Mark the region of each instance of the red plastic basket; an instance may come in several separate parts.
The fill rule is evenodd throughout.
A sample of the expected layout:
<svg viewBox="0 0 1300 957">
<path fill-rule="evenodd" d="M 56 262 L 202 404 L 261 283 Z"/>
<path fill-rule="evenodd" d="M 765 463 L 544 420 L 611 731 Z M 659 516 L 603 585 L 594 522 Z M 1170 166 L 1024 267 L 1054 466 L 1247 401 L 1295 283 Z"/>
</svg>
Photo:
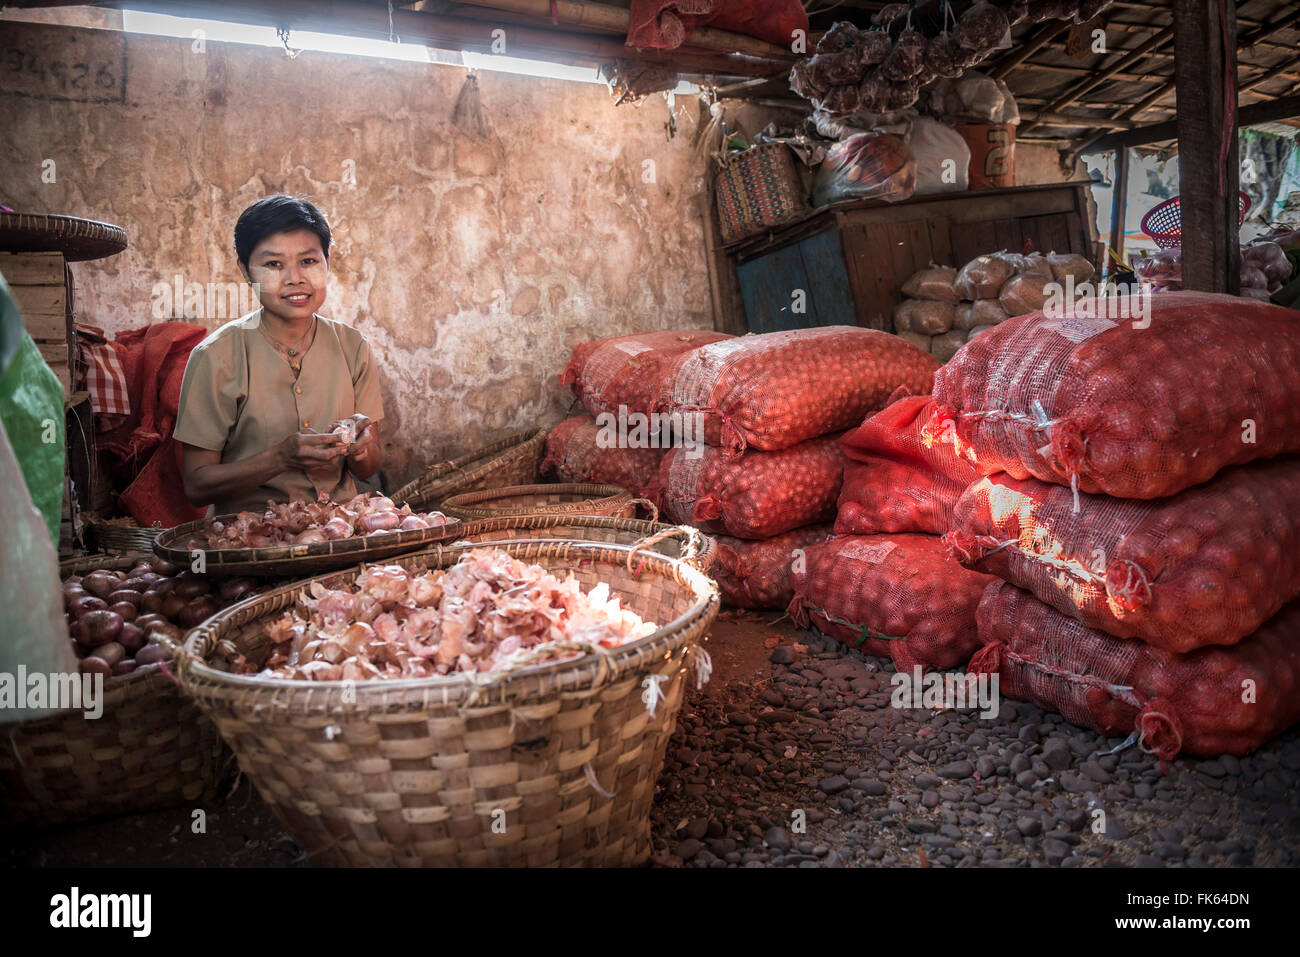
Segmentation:
<svg viewBox="0 0 1300 957">
<path fill-rule="evenodd" d="M 1143 218 L 1140 225 L 1141 230 L 1162 248 L 1169 248 L 1181 245 L 1181 217 L 1180 196 L 1175 196 L 1151 209 Z M 1244 192 L 1239 192 L 1239 228 L 1252 204 L 1249 198 Z"/>
</svg>

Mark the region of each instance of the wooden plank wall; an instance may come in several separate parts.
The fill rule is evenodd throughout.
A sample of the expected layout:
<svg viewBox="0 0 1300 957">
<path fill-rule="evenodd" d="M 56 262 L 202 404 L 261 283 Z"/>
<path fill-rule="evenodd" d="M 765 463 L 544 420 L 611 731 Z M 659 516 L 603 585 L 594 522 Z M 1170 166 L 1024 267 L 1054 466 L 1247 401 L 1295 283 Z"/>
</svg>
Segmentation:
<svg viewBox="0 0 1300 957">
<path fill-rule="evenodd" d="M 850 211 L 837 216 L 849 280 L 857 310 L 858 325 L 888 331 L 893 310 L 901 298 L 901 286 L 911 274 L 933 262 L 958 268 L 979 255 L 998 251 L 1023 252 L 1028 241 L 1030 251 L 1076 252 L 1093 258 L 1095 249 L 1081 187 L 1063 186 L 1058 190 L 1004 197 L 967 195 L 953 201 L 891 208 L 883 207 Z"/>
</svg>

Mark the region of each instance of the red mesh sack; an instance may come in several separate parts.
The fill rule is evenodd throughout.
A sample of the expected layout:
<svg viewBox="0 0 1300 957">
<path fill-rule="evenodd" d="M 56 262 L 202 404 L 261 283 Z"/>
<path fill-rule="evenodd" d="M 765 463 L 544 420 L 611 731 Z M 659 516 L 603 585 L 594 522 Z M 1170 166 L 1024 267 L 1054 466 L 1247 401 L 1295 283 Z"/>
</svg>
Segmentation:
<svg viewBox="0 0 1300 957">
<path fill-rule="evenodd" d="M 776 452 L 752 451 L 737 457 L 727 456 L 722 450 L 702 445 L 669 449 L 663 457 L 655 484 L 644 491 L 670 522 L 698 524 L 702 529 L 746 539 L 765 539 L 796 528 L 833 519 L 845 465 L 837 434 L 808 441 Z"/>
<path fill-rule="evenodd" d="M 971 449 L 984 474 L 1000 471 L 1123 498 L 1151 499 L 1169 496 L 1209 479 L 1221 468 L 1300 449 L 1300 313 L 1267 303 L 1210 293 L 1180 292 L 1148 296 L 1150 323 L 1088 317 L 1091 310 L 1142 311 L 1133 297 L 1087 298 L 1061 307 L 1062 319 L 1037 312 L 1007 321 L 976 337 L 935 375 L 935 408 L 926 433 Z"/>
<path fill-rule="evenodd" d="M 1169 761 L 1181 752 L 1202 757 L 1245 754 L 1300 721 L 1300 601 L 1288 604 L 1256 632 L 1232 647 L 1209 646 L 1187 654 L 1176 654 L 1147 644 L 1114 638 L 1054 610 L 1030 594 L 1005 582 L 994 582 L 986 591 L 976 613 L 983 646 L 970 661 L 969 671 L 998 675 L 1000 694 L 1058 712 L 1070 722 L 1113 737 L 1138 732 L 1143 749 Z"/>
<path fill-rule="evenodd" d="M 867 534 L 901 532 L 946 533 L 952 526 L 952 510 L 965 488 L 981 476 L 972 464 L 958 457 L 952 444 L 930 441 L 921 432 L 933 409 L 930 396 L 911 396 L 897 400 L 840 439 L 848 461 L 839 500 L 835 528 L 836 534 Z"/>
<path fill-rule="evenodd" d="M 788 610 L 800 627 L 816 626 L 822 632 L 873 655 L 891 657 L 899 671 L 954 667 L 964 664 L 979 646 L 975 620 L 975 610 L 992 576 L 964 569 L 949 556 L 941 539 L 937 536 L 903 534 L 839 537 L 807 548 L 804 566 L 796 566 L 793 573 L 794 596 Z"/>
<path fill-rule="evenodd" d="M 664 376 L 665 391 L 656 408 L 703 414 L 704 440 L 738 454 L 750 446 L 765 450 L 783 449 L 814 437 L 856 426 L 869 413 L 883 408 L 892 393 L 901 386 L 911 393 L 929 393 L 938 364 L 931 356 L 892 334 L 857 327 L 829 326 L 741 337 L 701 347 L 677 358 Z"/>
<path fill-rule="evenodd" d="M 560 383 L 569 387 L 594 416 L 605 412 L 617 415 L 620 404 L 630 412 L 649 413 L 661 389 L 660 378 L 667 363 L 679 355 L 709 343 L 735 338 L 725 333 L 690 330 L 667 330 L 604 338 L 576 346 L 567 366 L 559 376 Z"/>
<path fill-rule="evenodd" d="M 602 429 L 591 416 L 576 416 L 563 421 L 548 433 L 544 456 L 540 469 L 542 476 L 564 482 L 609 484 L 638 492 L 655 480 L 665 449 L 602 447 L 601 440 Z"/>
<path fill-rule="evenodd" d="M 966 485 L 943 476 L 929 468 L 890 459 L 878 458 L 866 462 L 850 461 L 845 463 L 844 479 L 838 500 L 834 531 L 838 534 L 865 534 L 911 532 L 942 534 L 952 529 L 953 510 Z"/>
<path fill-rule="evenodd" d="M 820 524 L 794 530 L 765 540 L 752 541 L 726 536 L 715 536 L 716 558 L 708 573 L 717 581 L 723 602 L 734 607 L 757 609 L 785 609 L 793 596 L 791 578 L 792 568 L 806 546 L 823 541 L 831 534 L 830 524 Z"/>
<path fill-rule="evenodd" d="M 1179 654 L 1210 644 L 1230 645 L 1250 634 L 1300 593 L 1300 458 L 1287 456 L 1223 471 L 1209 482 L 1166 499 L 1145 501 L 1081 494 L 1077 512 L 1070 490 L 1035 480 L 996 475 L 971 485 L 959 500 L 948 541 L 955 555 L 965 566 L 987 572 L 1027 589 L 1058 610 L 1119 638 L 1137 638 Z"/>
</svg>

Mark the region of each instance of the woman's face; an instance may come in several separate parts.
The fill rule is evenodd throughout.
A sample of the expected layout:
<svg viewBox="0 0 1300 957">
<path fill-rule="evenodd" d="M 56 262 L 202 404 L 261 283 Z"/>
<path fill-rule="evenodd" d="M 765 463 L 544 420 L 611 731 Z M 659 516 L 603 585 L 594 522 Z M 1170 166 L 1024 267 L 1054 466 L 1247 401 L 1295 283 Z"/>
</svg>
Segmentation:
<svg viewBox="0 0 1300 957">
<path fill-rule="evenodd" d="M 287 321 L 306 319 L 319 310 L 324 301 L 328 274 L 328 262 L 321 248 L 319 237 L 313 231 L 305 229 L 273 234 L 263 239 L 253 250 L 248 261 L 249 280 L 260 285 L 259 298 L 265 311 Z"/>
</svg>

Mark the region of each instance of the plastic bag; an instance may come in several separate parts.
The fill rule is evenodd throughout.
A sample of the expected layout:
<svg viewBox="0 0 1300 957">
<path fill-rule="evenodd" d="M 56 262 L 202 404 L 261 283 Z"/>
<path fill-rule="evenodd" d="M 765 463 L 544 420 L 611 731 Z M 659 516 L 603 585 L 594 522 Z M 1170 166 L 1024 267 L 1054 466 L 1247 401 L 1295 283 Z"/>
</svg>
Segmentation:
<svg viewBox="0 0 1300 957">
<path fill-rule="evenodd" d="M 1271 241 L 1257 241 L 1241 249 L 1242 285 L 1266 288 L 1270 294 L 1280 289 L 1290 277 L 1292 272 L 1292 265 L 1281 246 Z M 1246 284 L 1245 279 L 1245 270 L 1249 267 L 1253 267 L 1262 273 L 1265 281 L 1262 285 L 1257 282 Z"/>
<path fill-rule="evenodd" d="M 0 505 L 6 521 L 4 539 L 0 546 L 0 608 L 5 609 L 4 640 L 0 642 L 0 673 L 15 682 L 12 691 L 21 696 L 0 706 L 0 723 L 29 720 L 50 714 L 59 709 L 44 707 L 19 707 L 26 699 L 27 683 L 17 684 L 20 666 L 30 674 L 75 676 L 81 685 L 78 662 L 71 648 L 63 606 L 63 598 L 56 553 L 45 521 L 32 503 L 23 474 L 8 438 L 0 429 Z"/>
<path fill-rule="evenodd" d="M 973 302 L 965 302 L 958 306 L 954 315 L 954 329 L 969 331 L 979 327 L 990 327 L 1010 318 L 998 299 L 981 299 Z"/>
<path fill-rule="evenodd" d="M 927 117 L 920 117 L 914 122 L 908 143 L 916 164 L 916 195 L 925 195 L 968 190 L 969 182 L 970 148 L 963 137 L 949 126 Z"/>
<path fill-rule="evenodd" d="M 851 198 L 874 198 L 893 202 L 909 198 L 915 189 L 916 167 L 915 161 L 905 142 L 901 138 L 888 134 L 858 134 L 833 146 L 813 179 L 813 201 L 815 206 L 823 206 L 836 201 Z"/>
<path fill-rule="evenodd" d="M 997 299 L 1004 283 L 1017 273 L 1018 257 L 1010 255 L 1004 250 L 997 253 L 980 256 L 970 261 L 959 271 L 954 287 L 963 300 Z"/>
<path fill-rule="evenodd" d="M 903 295 L 917 299 L 929 300 L 957 304 L 960 300 L 954 288 L 957 272 L 953 267 L 930 266 L 915 273 L 905 281 L 901 289 Z"/>
<path fill-rule="evenodd" d="M 1032 273 L 1018 274 L 1012 277 L 1004 283 L 999 293 L 998 299 L 1007 316 L 1017 316 L 1043 309 L 1052 292 L 1052 288 L 1056 283 L 1049 272 L 1046 278 L 1039 274 Z"/>
<path fill-rule="evenodd" d="M 956 306 L 947 302 L 927 300 L 908 299 L 902 301 L 895 309 L 893 315 L 894 331 L 899 332 L 909 332 L 932 336 L 940 335 L 950 330 L 954 323 Z"/>
<path fill-rule="evenodd" d="M 62 515 L 66 451 L 64 388 L 45 362 L 33 340 L 24 331 L 22 341 L 0 380 L 0 421 L 17 458 L 25 484 L 24 489 L 43 518 L 53 546 L 57 549 Z M 0 292 L 7 296 L 7 287 L 0 287 Z"/>
<path fill-rule="evenodd" d="M 1046 257 L 1053 276 L 1059 283 L 1065 283 L 1067 279 L 1071 277 L 1076 286 L 1090 280 L 1095 273 L 1095 266 L 1085 257 L 1076 253 L 1058 254 L 1053 251 Z"/>
</svg>

